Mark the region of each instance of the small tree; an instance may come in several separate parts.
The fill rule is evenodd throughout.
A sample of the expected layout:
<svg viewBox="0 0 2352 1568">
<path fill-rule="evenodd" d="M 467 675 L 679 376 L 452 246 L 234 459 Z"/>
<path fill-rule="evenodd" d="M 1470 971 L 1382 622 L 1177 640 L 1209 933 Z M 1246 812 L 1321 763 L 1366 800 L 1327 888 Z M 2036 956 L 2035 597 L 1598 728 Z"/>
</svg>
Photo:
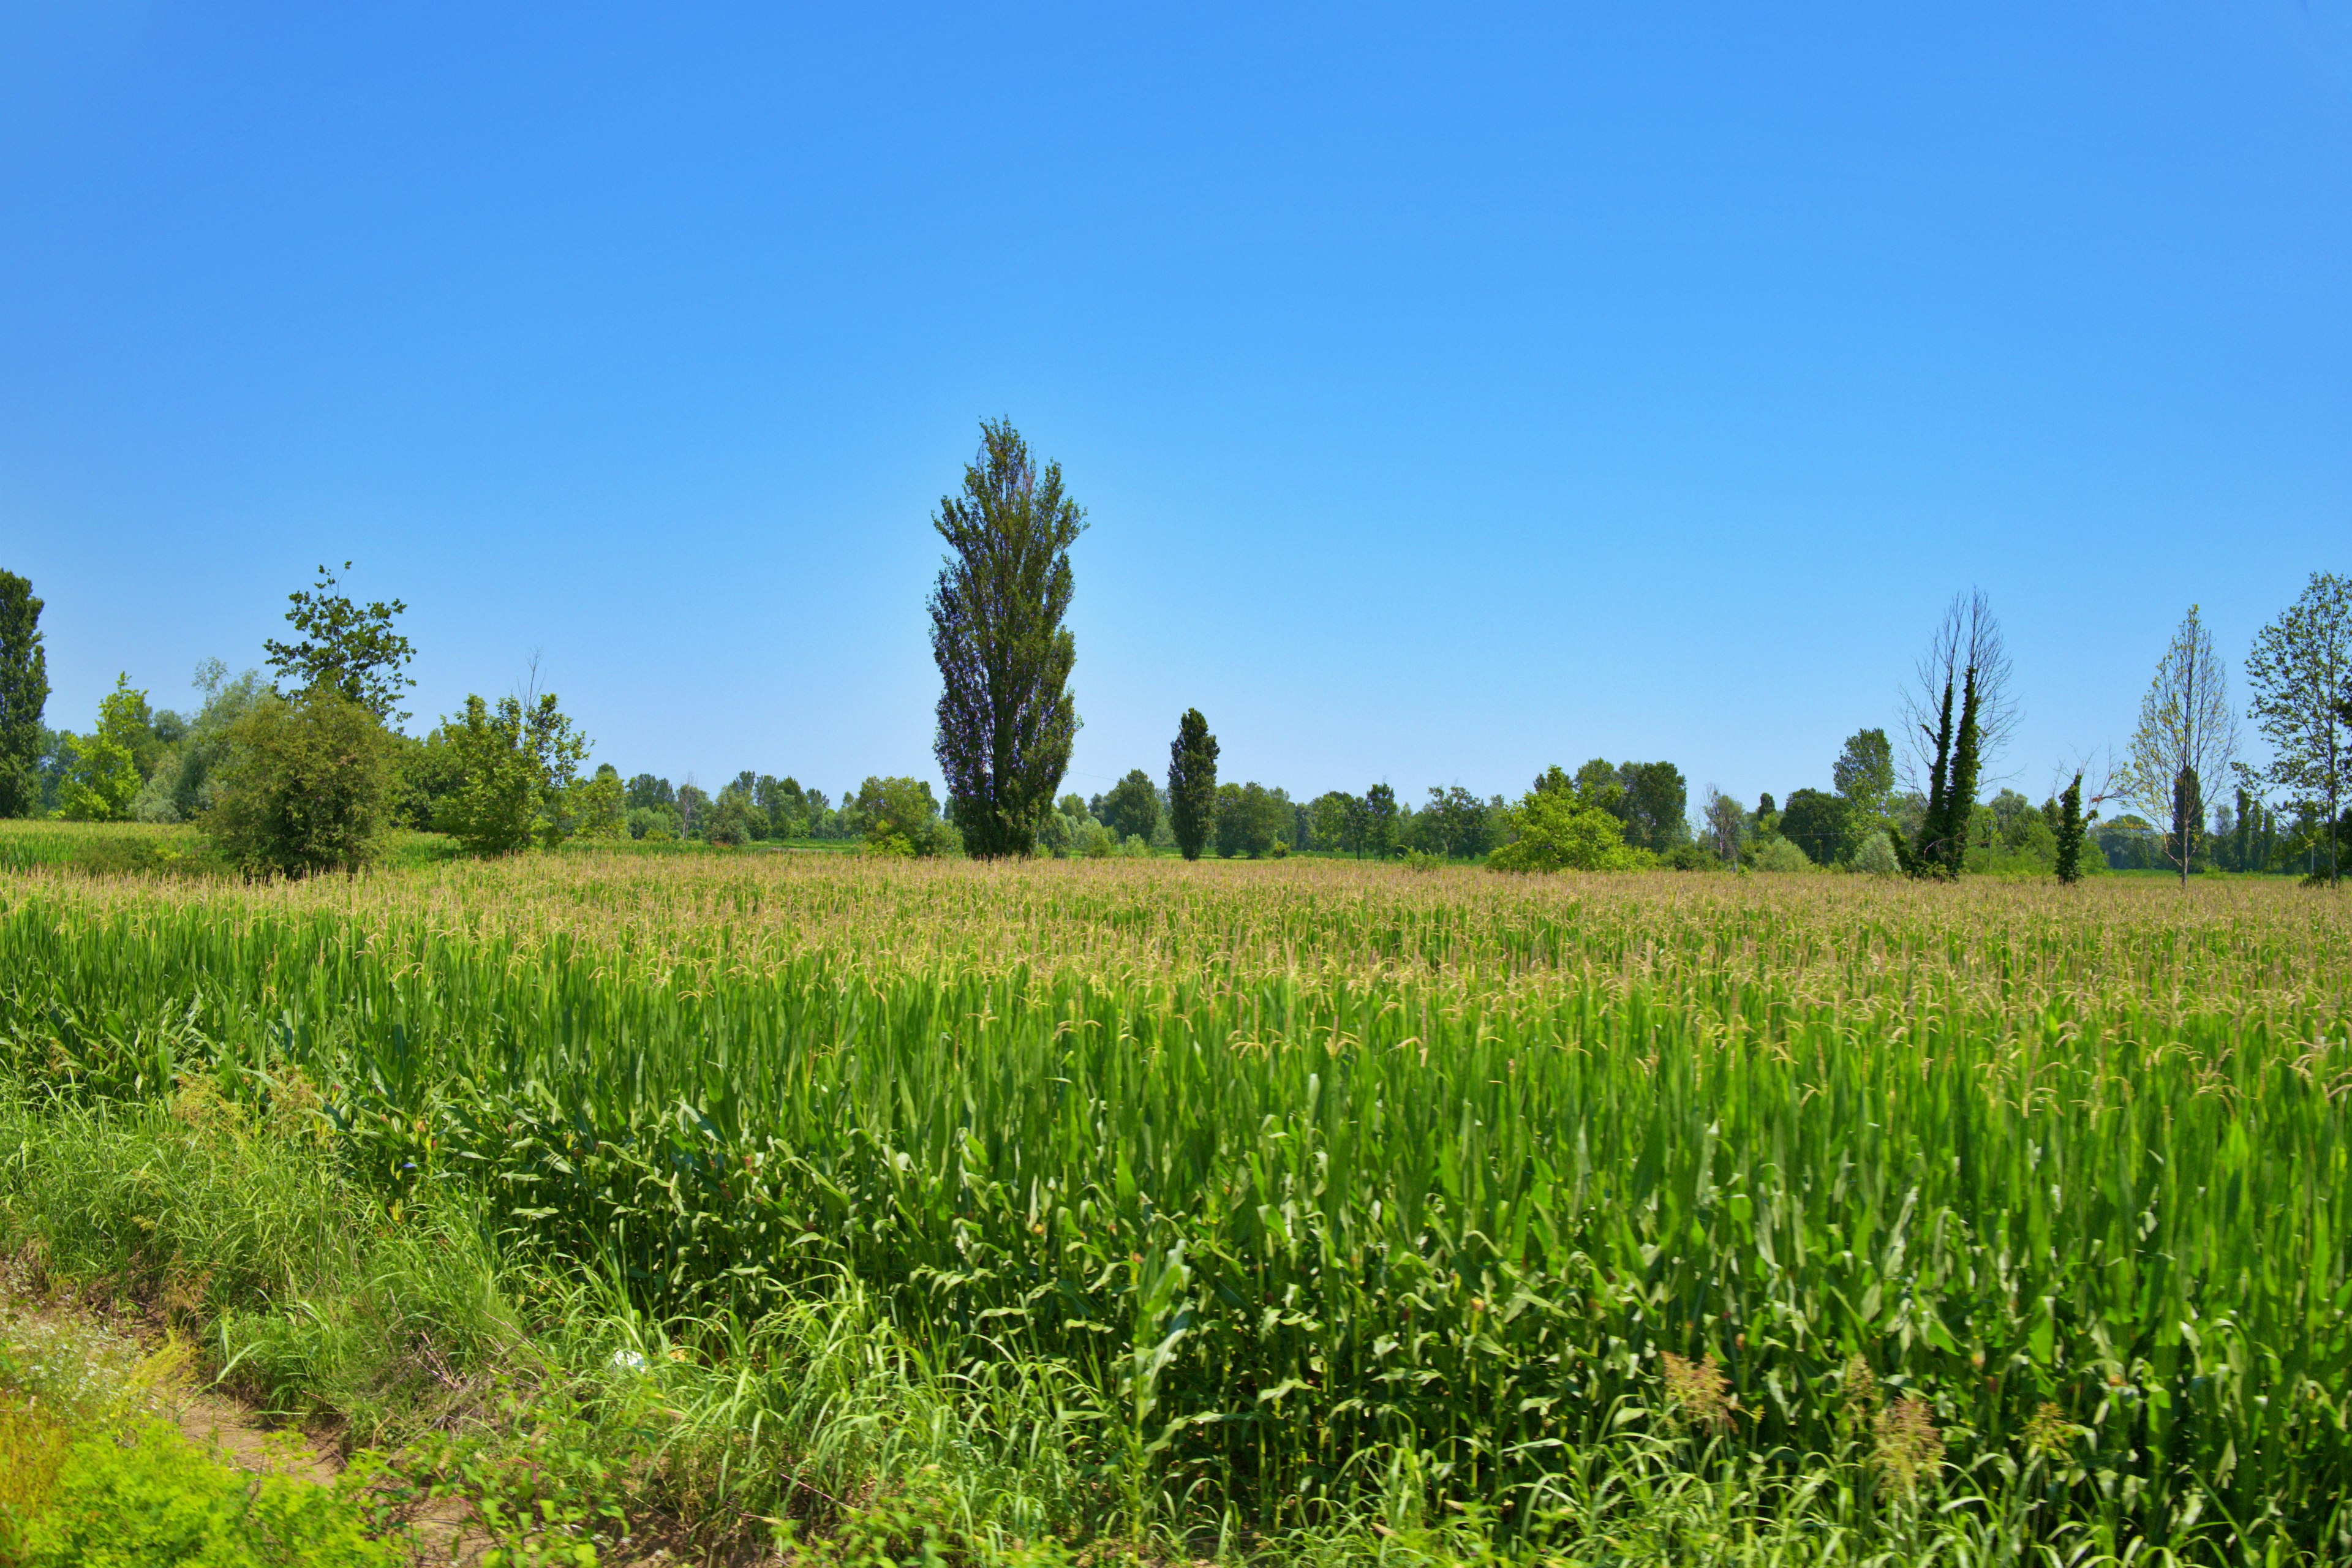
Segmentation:
<svg viewBox="0 0 2352 1568">
<path fill-rule="evenodd" d="M 1363 842 L 1365 849 L 1376 858 L 1387 858 L 1396 844 L 1397 804 L 1392 787 L 1384 782 L 1370 786 L 1362 797 L 1364 811 Z"/>
<path fill-rule="evenodd" d="M 414 653 L 408 639 L 393 629 L 393 617 L 406 611 L 400 600 L 359 606 L 339 592 L 336 575 L 321 563 L 314 588 L 291 594 L 287 619 L 299 635 L 295 642 L 264 641 L 268 662 L 279 674 L 282 690 L 301 691 L 325 685 L 368 710 L 388 727 L 409 717 L 394 710 L 405 689 L 415 684 L 403 671 Z"/>
<path fill-rule="evenodd" d="M 1135 768 L 1105 795 L 1096 815 L 1108 827 L 1124 837 L 1134 837 L 1149 842 L 1159 826 L 1160 808 L 1159 795 L 1148 773 Z"/>
<path fill-rule="evenodd" d="M 1185 859 L 1197 861 L 1209 841 L 1214 827 L 1216 805 L 1218 743 L 1198 709 L 1188 709 L 1180 721 L 1179 733 L 1171 743 L 1168 782 L 1171 825 L 1180 850 Z"/>
<path fill-rule="evenodd" d="M 2340 847 L 2336 836 L 2346 795 L 2352 793 L 2352 581 L 2315 572 L 2294 605 L 2259 633 L 2246 671 L 2252 695 L 2249 711 L 2273 746 L 2273 760 L 2263 777 L 2294 801 L 2318 806 L 2326 824 L 2325 876 L 2332 887 L 2340 880 Z"/>
<path fill-rule="evenodd" d="M 938 705 L 935 751 L 950 798 L 950 814 L 971 854 L 982 858 L 1031 854 L 1040 817 L 1050 806 L 1066 767 L 1078 721 L 1066 684 L 1074 661 L 1074 638 L 1063 623 L 1074 589 L 1068 550 L 1084 530 L 1083 510 L 1063 493 L 1059 464 L 1036 468 L 1026 444 L 1006 421 L 983 422 L 982 450 L 966 469 L 962 497 L 943 498 L 932 524 L 950 547 L 929 603 L 934 656 L 944 683 Z"/>
<path fill-rule="evenodd" d="M 352 874 L 382 857 L 397 795 L 394 742 L 373 712 L 323 684 L 289 700 L 266 695 L 228 725 L 222 759 L 215 769 L 214 805 L 202 819 L 205 832 L 225 855 L 251 875 L 300 877 L 335 868 Z"/>
<path fill-rule="evenodd" d="M 494 709 L 478 695 L 468 695 L 464 714 L 445 720 L 442 728 L 454 752 L 461 784 L 442 801 L 436 824 L 478 855 L 505 854 L 537 844 L 551 848 L 574 830 L 571 795 L 590 742 L 559 710 L 555 694 L 547 692 L 527 707 L 518 697 L 502 698 Z"/>
<path fill-rule="evenodd" d="M 44 601 L 32 595 L 28 579 L 0 570 L 0 817 L 26 817 L 39 808 L 40 766 L 45 746 L 44 713 L 49 689 L 46 675 L 46 660 L 38 622 Z"/>
<path fill-rule="evenodd" d="M 1871 728 L 1859 731 L 1846 740 L 1832 770 L 1833 788 L 1848 802 L 1856 823 L 1873 823 L 1885 816 L 1893 795 L 1895 776 L 1891 743 L 1883 729 Z"/>
<path fill-rule="evenodd" d="M 1710 785 L 1704 809 L 1704 817 L 1709 843 L 1719 858 L 1728 864 L 1737 866 L 1747 828 L 1747 814 L 1738 802 Z"/>
<path fill-rule="evenodd" d="M 59 793 L 59 814 L 75 821 L 126 821 L 142 784 L 134 752 L 147 734 L 149 710 L 145 693 L 128 688 L 127 674 L 119 674 L 116 689 L 100 701 L 98 726 L 91 735 L 76 738 L 74 761 Z"/>
<path fill-rule="evenodd" d="M 2163 852 L 2177 868 L 2184 887 L 2202 836 L 2201 780 L 2225 774 L 2235 757 L 2236 719 L 2227 700 L 2227 667 L 2214 650 L 2198 607 L 2192 605 L 2162 658 L 2146 697 L 2123 773 L 2123 792 L 2152 822 L 2170 824 Z"/>
</svg>

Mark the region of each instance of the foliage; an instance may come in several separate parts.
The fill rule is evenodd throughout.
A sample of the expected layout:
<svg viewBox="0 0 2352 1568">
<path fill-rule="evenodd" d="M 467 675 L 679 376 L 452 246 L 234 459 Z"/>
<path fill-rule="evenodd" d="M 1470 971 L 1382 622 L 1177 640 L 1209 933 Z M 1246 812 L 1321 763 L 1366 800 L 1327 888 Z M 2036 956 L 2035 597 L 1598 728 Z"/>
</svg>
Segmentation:
<svg viewBox="0 0 2352 1568">
<path fill-rule="evenodd" d="M 2054 834 L 2053 870 L 2061 884 L 2071 885 L 2078 881 L 2083 872 L 2082 857 L 2085 826 L 2082 800 L 2082 774 L 2078 769 L 2058 801 L 2058 821 Z"/>
<path fill-rule="evenodd" d="M 2340 849 L 2334 826 L 2352 789 L 2352 582 L 2327 573 L 2315 573 L 2294 605 L 2260 631 L 2245 669 L 2252 696 L 2248 711 L 2271 743 L 2273 759 L 2262 777 L 2294 800 L 2317 805 L 2326 827 L 2326 879 L 2333 885 L 2340 879 Z"/>
<path fill-rule="evenodd" d="M 528 706 L 517 696 L 501 698 L 494 709 L 478 695 L 468 695 L 463 714 L 444 720 L 441 729 L 455 761 L 459 784 L 441 804 L 435 824 L 478 855 L 507 854 L 535 845 L 550 848 L 570 836 L 578 825 L 578 770 L 592 743 L 560 710 L 555 693 L 544 693 Z"/>
<path fill-rule="evenodd" d="M 730 847 L 740 846 L 765 834 L 767 824 L 749 789 L 731 784 L 722 789 L 700 822 L 700 836 L 710 844 Z M 617 775 L 614 777 L 614 794 L 617 799 Z"/>
<path fill-rule="evenodd" d="M 1852 853 L 1855 826 L 1852 806 L 1844 797 L 1811 789 L 1800 789 L 1791 793 L 1780 816 L 1778 830 L 1780 836 L 1796 843 L 1814 864 L 1830 865 L 1843 862 Z"/>
<path fill-rule="evenodd" d="M 1738 864 L 1747 834 L 1746 814 L 1735 800 L 1710 786 L 1704 811 L 1708 843 L 1721 860 L 1728 864 Z"/>
<path fill-rule="evenodd" d="M 863 823 L 868 850 L 880 855 L 926 858 L 959 853 L 962 848 L 958 827 L 942 820 L 937 801 L 928 783 L 907 777 L 869 777 L 863 782 L 850 804 Z"/>
<path fill-rule="evenodd" d="M 127 674 L 119 674 L 115 690 L 101 699 L 96 731 L 77 738 L 74 761 L 58 795 L 60 814 L 69 819 L 86 821 L 125 821 L 142 782 L 133 757 L 136 746 L 147 736 L 149 710 L 145 693 L 129 688 Z"/>
<path fill-rule="evenodd" d="M 267 639 L 263 647 L 285 689 L 299 693 L 327 686 L 368 710 L 388 728 L 409 717 L 394 708 L 413 681 L 403 671 L 414 654 L 409 639 L 393 629 L 393 618 L 407 610 L 403 601 L 375 602 L 361 607 L 339 592 L 336 574 L 321 563 L 314 587 L 290 595 L 287 620 L 299 636 L 293 643 Z"/>
<path fill-rule="evenodd" d="M 1668 762 L 1639 763 L 1626 762 L 1616 769 L 1616 781 L 1622 791 L 1613 808 L 1625 825 L 1625 841 L 1638 848 L 1662 853 L 1688 839 L 1686 784 L 1678 767 Z"/>
<path fill-rule="evenodd" d="M 1362 797 L 1361 824 L 1360 840 L 1362 851 L 1379 858 L 1387 858 L 1394 847 L 1397 821 L 1397 804 L 1392 787 L 1383 782 L 1369 787 Z"/>
<path fill-rule="evenodd" d="M 373 711 L 346 699 L 334 688 L 321 685 L 289 700 L 270 696 L 257 700 L 224 730 L 222 756 L 213 770 L 213 805 L 201 819 L 204 831 L 224 856 L 250 874 L 302 877 L 334 868 L 353 873 L 383 858 L 396 801 L 395 743 Z"/>
<path fill-rule="evenodd" d="M 352 1488 L 327 1488 L 277 1474 L 254 1477 L 185 1442 L 168 1424 L 153 1420 L 121 1436 L 99 1433 L 75 1443 L 42 1508 L 28 1520 L 17 1561 L 26 1568 L 153 1568 L 179 1563 L 210 1568 L 389 1568 L 404 1560 L 392 1547 L 364 1535 Z"/>
<path fill-rule="evenodd" d="M 1037 824 L 1064 776 L 1078 721 L 1066 684 L 1075 658 L 1073 636 L 1063 623 L 1074 591 L 1068 550 L 1084 531 L 1083 510 L 1064 494 L 1058 463 L 1037 468 L 1026 444 L 1006 421 L 983 421 L 982 449 L 965 472 L 962 496 L 943 498 L 932 524 L 950 548 L 929 604 L 934 655 L 942 677 L 935 751 L 967 851 L 982 858 L 1032 853 Z"/>
<path fill-rule="evenodd" d="M 1178 733 L 1171 744 L 1167 784 L 1171 830 L 1180 850 L 1186 860 L 1197 860 L 1209 843 L 1216 817 L 1218 743 L 1198 709 L 1190 709 L 1181 717 Z"/>
<path fill-rule="evenodd" d="M 256 704 L 266 690 L 258 671 L 248 669 L 232 679 L 221 661 L 208 658 L 198 668 L 194 683 L 205 698 L 194 719 L 182 723 L 170 712 L 159 716 L 154 730 L 168 722 L 175 731 L 145 770 L 145 780 L 133 802 L 131 815 L 139 821 L 165 823 L 193 821 L 213 805 L 215 793 L 213 773 L 224 755 L 229 728 Z"/>
<path fill-rule="evenodd" d="M 1226 784 L 1219 787 L 1215 825 L 1215 845 L 1221 857 L 1261 858 L 1272 854 L 1290 827 L 1288 802 L 1255 782 L 1241 784 Z"/>
<path fill-rule="evenodd" d="M 1160 796 L 1150 775 L 1141 769 L 1132 770 L 1105 795 L 1093 814 L 1118 836 L 1150 841 L 1158 828 L 1161 816 Z"/>
<path fill-rule="evenodd" d="M 38 805 L 38 767 L 44 739 L 43 715 L 49 691 L 43 639 L 37 626 L 44 602 L 32 595 L 28 579 L 0 569 L 0 819 L 32 816 Z"/>
<path fill-rule="evenodd" d="M 1496 835 L 1496 815 L 1488 805 L 1458 784 L 1444 791 L 1432 785 L 1427 805 L 1414 818 L 1416 835 L 1424 851 L 1449 858 L 1481 858 L 1491 849 Z"/>
<path fill-rule="evenodd" d="M 1847 738 L 1832 769 L 1832 783 L 1837 794 L 1847 802 L 1856 820 L 1866 821 L 1885 816 L 1893 798 L 1895 778 L 1892 747 L 1883 728 L 1863 729 Z"/>
<path fill-rule="evenodd" d="M 1872 832 L 1853 853 L 1850 865 L 1856 871 L 1879 876 L 1893 876 L 1902 870 L 1888 829 L 1881 828 Z"/>
<path fill-rule="evenodd" d="M 1512 839 L 1491 852 L 1487 864 L 1496 871 L 1633 870 L 1651 863 L 1648 856 L 1625 845 L 1621 821 L 1593 798 L 1601 790 L 1621 788 L 1612 780 L 1595 787 L 1580 787 L 1555 765 L 1506 816 Z"/>
<path fill-rule="evenodd" d="M 1814 869 L 1814 864 L 1797 842 L 1786 837 L 1775 836 L 1759 845 L 1749 868 L 1759 872 L 1776 873 L 1801 872 Z"/>
</svg>

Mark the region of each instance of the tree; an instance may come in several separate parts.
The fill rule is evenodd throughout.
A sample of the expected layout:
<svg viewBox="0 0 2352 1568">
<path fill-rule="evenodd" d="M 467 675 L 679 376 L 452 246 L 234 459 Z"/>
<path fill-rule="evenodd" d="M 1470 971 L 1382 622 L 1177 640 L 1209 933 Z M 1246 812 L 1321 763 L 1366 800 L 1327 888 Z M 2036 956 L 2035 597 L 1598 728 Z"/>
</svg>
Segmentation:
<svg viewBox="0 0 2352 1568">
<path fill-rule="evenodd" d="M 1179 731 L 1171 745 L 1167 784 L 1172 831 L 1184 859 L 1197 860 L 1208 843 L 1214 825 L 1219 746 L 1198 709 L 1188 709 L 1180 721 Z"/>
<path fill-rule="evenodd" d="M 627 837 L 625 787 L 617 769 L 608 763 L 597 766 L 592 777 L 575 785 L 570 811 L 572 835 L 582 839 L 615 841 Z"/>
<path fill-rule="evenodd" d="M 1834 790 L 1848 802 L 1855 821 L 1874 821 L 1886 816 L 1895 781 L 1892 746 L 1884 729 L 1862 729 L 1846 740 L 1832 772 Z"/>
<path fill-rule="evenodd" d="M 333 868 L 352 874 L 381 858 L 392 819 L 397 786 L 393 740 L 373 710 L 347 699 L 333 683 L 319 683 L 290 699 L 264 695 L 229 725 L 212 807 L 202 819 L 207 837 L 250 875 L 299 878 Z"/>
<path fill-rule="evenodd" d="M 1370 787 L 1363 797 L 1363 847 L 1376 858 L 1388 858 L 1395 843 L 1397 805 L 1392 788 L 1384 782 Z"/>
<path fill-rule="evenodd" d="M 478 855 L 505 854 L 536 844 L 551 847 L 571 835 L 577 824 L 571 795 L 591 742 L 559 709 L 555 693 L 544 693 L 529 705 L 510 695 L 492 707 L 478 695 L 468 695 L 464 714 L 445 720 L 442 727 L 457 754 L 462 783 L 443 803 L 437 825 Z"/>
<path fill-rule="evenodd" d="M 869 852 L 885 856 L 927 858 L 953 854 L 958 847 L 957 829 L 942 820 L 938 803 L 928 783 L 908 777 L 867 777 L 854 795 L 851 804 L 862 824 Z"/>
<path fill-rule="evenodd" d="M 625 788 L 625 804 L 630 809 L 650 808 L 659 806 L 676 807 L 676 794 L 669 781 L 646 773 L 642 773 L 629 779 Z"/>
<path fill-rule="evenodd" d="M 1710 785 L 1703 813 L 1709 841 L 1716 853 L 1728 864 L 1737 865 L 1747 827 L 1747 815 L 1735 800 Z"/>
<path fill-rule="evenodd" d="M 1844 797 L 1812 789 L 1801 789 L 1791 793 L 1780 816 L 1780 834 L 1797 844 L 1816 865 L 1831 865 L 1846 859 L 1852 851 L 1853 825 L 1851 806 Z"/>
<path fill-rule="evenodd" d="M 1159 795 L 1149 774 L 1140 769 L 1130 770 L 1103 798 L 1096 816 L 1108 826 L 1120 837 L 1140 838 L 1148 843 L 1159 826 L 1160 809 Z"/>
<path fill-rule="evenodd" d="M 1622 793 L 1618 813 L 1626 826 L 1626 841 L 1646 850 L 1663 853 L 1688 838 L 1686 783 L 1676 765 L 1666 762 L 1641 763 L 1626 762 L 1615 771 Z"/>
<path fill-rule="evenodd" d="M 1963 693 L 1968 670 L 1977 671 L 1977 747 L 1979 767 L 1999 762 L 2023 715 L 2011 692 L 2013 672 L 2000 626 L 1980 588 L 1956 595 L 1930 642 L 1915 667 L 1913 682 L 1904 689 L 1900 698 L 1914 785 L 1918 769 L 1928 766 L 1939 731 L 1948 744 L 1953 737 L 1948 726 L 1937 723 L 1948 693 Z M 1962 812 L 1956 820 L 1964 828 L 1968 813 Z"/>
<path fill-rule="evenodd" d="M 2082 871 L 2081 858 L 2085 829 L 2082 792 L 2082 773 L 2078 769 L 2058 802 L 2058 820 L 2055 826 L 2056 848 L 2054 861 L 2055 875 L 2062 884 L 2070 886 L 2079 880 Z"/>
<path fill-rule="evenodd" d="M 1039 820 L 1064 776 L 1078 721 L 1066 684 L 1075 658 L 1073 636 L 1062 624 L 1074 590 L 1068 550 L 1085 528 L 1083 510 L 1064 495 L 1058 463 L 1036 468 L 1026 444 L 1006 421 L 983 422 L 982 448 L 965 473 L 963 495 L 943 499 L 932 524 L 950 547 L 929 603 L 934 656 L 943 679 L 934 752 L 946 780 L 953 817 L 970 854 L 985 858 L 1031 853 Z"/>
<path fill-rule="evenodd" d="M 321 563 L 314 588 L 289 595 L 291 607 L 285 617 L 300 635 L 297 642 L 264 641 L 268 661 L 285 686 L 300 692 L 326 684 L 371 711 L 387 727 L 409 717 L 394 710 L 405 689 L 415 684 L 403 671 L 414 652 L 407 638 L 393 630 L 393 618 L 408 608 L 402 601 L 376 602 L 362 607 L 337 592 L 338 577 Z"/>
<path fill-rule="evenodd" d="M 1445 856 L 1474 858 L 1484 857 L 1491 847 L 1494 832 L 1487 805 L 1458 784 L 1445 791 L 1432 785 L 1429 802 L 1417 819 L 1430 852 Z"/>
<path fill-rule="evenodd" d="M 69 819 L 89 821 L 126 821 L 142 784 L 133 750 L 146 733 L 148 709 L 145 694 L 129 688 L 126 674 L 119 674 L 116 689 L 100 701 L 98 725 L 93 734 L 76 738 L 75 759 L 59 794 L 59 812 Z"/>
<path fill-rule="evenodd" d="M 43 719 L 49 689 L 46 674 L 46 658 L 38 621 L 44 601 L 32 595 L 28 579 L 0 570 L 0 817 L 30 816 L 39 806 L 40 766 L 46 732 Z"/>
<path fill-rule="evenodd" d="M 1580 787 L 1556 765 L 1538 779 L 1534 787 L 1506 816 L 1514 838 L 1490 853 L 1487 865 L 1497 870 L 1529 872 L 1636 869 L 1650 862 L 1647 855 L 1624 844 L 1621 821 L 1598 803 L 1599 787 Z"/>
<path fill-rule="evenodd" d="M 1937 726 L 1931 735 L 1923 730 L 1922 740 L 1932 748 L 1928 795 L 1916 847 L 1898 828 L 1889 827 L 1892 847 L 1905 872 L 1915 877 L 1958 878 L 1964 866 L 1981 758 L 1981 686 L 1977 669 L 1971 665 L 1960 673 L 1962 704 L 1958 732 L 1953 731 L 1952 685 L 1948 679 L 1938 706 Z"/>
<path fill-rule="evenodd" d="M 268 693 L 257 670 L 249 669 L 232 679 L 219 659 L 205 660 L 196 670 L 194 684 L 204 694 L 203 705 L 160 755 L 133 804 L 133 816 L 143 821 L 175 822 L 194 820 L 212 805 L 213 772 L 224 755 L 230 727 Z"/>
<path fill-rule="evenodd" d="M 2245 669 L 2252 696 L 2249 712 L 2272 745 L 2273 761 L 2262 775 L 2272 786 L 2286 792 L 2291 802 L 2317 806 L 2326 822 L 2325 876 L 2332 887 L 2340 881 L 2340 852 L 2336 830 L 2347 794 L 2352 794 L 2352 582 L 2326 573 L 2315 573 L 2295 603 L 2258 634 Z"/>
<path fill-rule="evenodd" d="M 1228 784 L 1219 788 L 1215 836 L 1219 855 L 1228 858 L 1242 856 L 1255 859 L 1267 856 L 1288 828 L 1290 812 L 1277 793 L 1254 782 L 1238 785 Z"/>
<path fill-rule="evenodd" d="M 2191 605 L 2161 658 L 2143 705 L 2120 781 L 2126 797 L 2152 821 L 2171 824 L 2163 849 L 2185 885 L 2202 832 L 2201 780 L 2225 773 L 2235 757 L 2237 722 L 2227 699 L 2227 667 L 2214 650 L 2198 606 Z"/>
</svg>

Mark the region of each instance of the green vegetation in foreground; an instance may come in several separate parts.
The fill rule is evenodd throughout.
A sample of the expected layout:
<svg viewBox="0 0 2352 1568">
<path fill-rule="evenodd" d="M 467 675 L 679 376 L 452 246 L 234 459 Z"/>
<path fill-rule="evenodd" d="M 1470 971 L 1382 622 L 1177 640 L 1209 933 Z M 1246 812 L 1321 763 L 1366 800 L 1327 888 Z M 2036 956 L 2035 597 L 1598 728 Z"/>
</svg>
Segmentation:
<svg viewBox="0 0 2352 1568">
<path fill-rule="evenodd" d="M 2352 1549 L 2347 1067 L 2351 927 L 2338 900 L 2274 884 L 1916 887 L 1855 879 L 1495 878 L 1479 872 L 1267 864 L 1246 879 L 1162 862 L 997 867 L 800 858 L 565 856 L 265 889 L 21 874 L 0 885 L 0 1023 L 12 1083 L 7 1223 L 56 1268 L 187 1312 L 246 1388 L 396 1446 L 461 1409 L 497 1427 L 492 1370 L 518 1366 L 650 1507 L 723 1531 L 784 1518 L 838 1543 L 864 1530 L 977 1556 L 1101 1545 L 1331 1560 L 1520 1553 L 1572 1562 L 1921 1561 L 2336 1560 Z"/>
</svg>

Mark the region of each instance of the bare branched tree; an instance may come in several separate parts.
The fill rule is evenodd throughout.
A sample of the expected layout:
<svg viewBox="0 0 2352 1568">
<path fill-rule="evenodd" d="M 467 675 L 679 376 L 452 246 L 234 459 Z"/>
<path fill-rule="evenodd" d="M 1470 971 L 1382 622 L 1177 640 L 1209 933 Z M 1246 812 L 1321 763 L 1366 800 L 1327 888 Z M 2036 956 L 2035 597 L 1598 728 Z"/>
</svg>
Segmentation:
<svg viewBox="0 0 2352 1568">
<path fill-rule="evenodd" d="M 2214 648 L 2197 605 L 2191 605 L 2159 662 L 2126 759 L 2122 780 L 2124 798 L 2164 829 L 2165 854 L 2178 868 L 2184 885 L 2204 828 L 2203 788 L 2207 780 L 2219 781 L 2236 759 L 2237 721 L 2227 697 L 2228 668 Z"/>
<path fill-rule="evenodd" d="M 1904 720 L 1906 778 L 1911 788 L 1927 793 L 1928 773 L 1934 765 L 1938 726 L 1947 691 L 1960 692 L 1969 670 L 1976 671 L 1979 763 L 1988 782 L 2003 777 L 1993 766 L 2023 716 L 2013 694 L 2011 663 L 1998 621 L 1982 589 L 1973 588 L 1955 595 L 1929 645 L 1916 665 L 1914 681 L 1898 694 Z"/>
</svg>

